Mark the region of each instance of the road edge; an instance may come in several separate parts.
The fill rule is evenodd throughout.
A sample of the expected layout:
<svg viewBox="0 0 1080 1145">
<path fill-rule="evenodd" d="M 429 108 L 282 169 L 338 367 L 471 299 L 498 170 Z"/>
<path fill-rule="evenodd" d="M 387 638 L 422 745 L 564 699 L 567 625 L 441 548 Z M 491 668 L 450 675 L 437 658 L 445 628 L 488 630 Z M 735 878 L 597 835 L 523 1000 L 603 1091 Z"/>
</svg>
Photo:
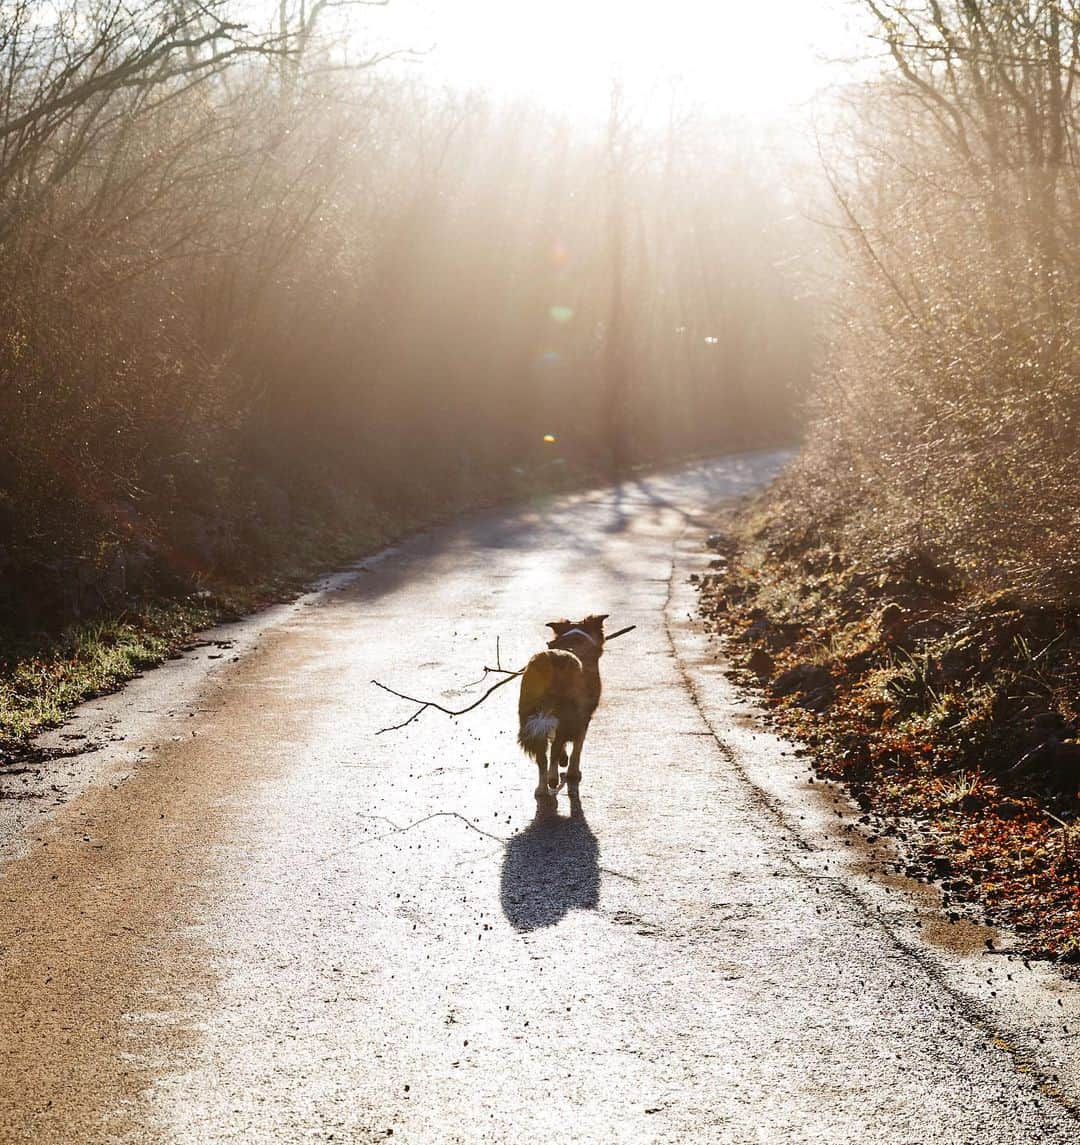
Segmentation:
<svg viewBox="0 0 1080 1145">
<path fill-rule="evenodd" d="M 689 521 L 674 544 L 665 622 L 675 662 L 695 705 L 725 759 L 767 816 L 796 843 L 806 860 L 807 873 L 828 869 L 834 886 L 884 932 L 901 953 L 945 991 L 989 1042 L 1010 1055 L 1017 1071 L 1034 1077 L 1042 1093 L 1070 1112 L 1080 1125 L 1080 1063 L 1072 1043 L 1080 1036 L 1080 985 L 1063 978 L 1051 964 L 1033 963 L 1010 951 L 1016 940 L 1008 930 L 989 926 L 974 916 L 951 921 L 942 907 L 940 889 L 902 875 L 901 856 L 839 787 L 813 775 L 805 748 L 770 731 L 767 711 L 727 677 L 730 666 L 717 639 L 708 633 L 698 610 L 698 590 L 689 577 L 706 571 L 711 554 L 704 545 L 708 529 L 699 521 Z"/>
</svg>

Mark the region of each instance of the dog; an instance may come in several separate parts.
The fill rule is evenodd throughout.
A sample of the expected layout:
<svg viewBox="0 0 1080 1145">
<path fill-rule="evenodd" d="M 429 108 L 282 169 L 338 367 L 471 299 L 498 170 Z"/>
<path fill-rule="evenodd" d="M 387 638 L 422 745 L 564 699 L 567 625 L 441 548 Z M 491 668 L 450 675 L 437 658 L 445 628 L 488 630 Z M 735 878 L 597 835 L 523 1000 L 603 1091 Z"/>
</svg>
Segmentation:
<svg viewBox="0 0 1080 1145">
<path fill-rule="evenodd" d="M 537 799 L 548 796 L 559 790 L 559 767 L 566 768 L 565 781 L 575 788 L 581 778 L 581 754 L 586 733 L 601 696 L 599 662 L 604 646 L 603 622 L 609 614 L 587 616 L 581 621 L 558 620 L 547 624 L 555 634 L 546 651 L 539 652 L 530 659 L 522 676 L 519 699 L 519 745 L 538 765 Z M 571 743 L 574 747 L 567 762 L 567 745 Z"/>
</svg>

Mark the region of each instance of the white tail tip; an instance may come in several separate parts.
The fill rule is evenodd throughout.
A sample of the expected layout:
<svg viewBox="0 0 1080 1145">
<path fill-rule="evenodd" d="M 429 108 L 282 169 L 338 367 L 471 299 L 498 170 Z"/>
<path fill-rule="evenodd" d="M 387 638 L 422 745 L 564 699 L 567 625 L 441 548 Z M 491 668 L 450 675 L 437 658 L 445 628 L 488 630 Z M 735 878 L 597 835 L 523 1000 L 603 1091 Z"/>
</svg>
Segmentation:
<svg viewBox="0 0 1080 1145">
<path fill-rule="evenodd" d="M 545 739 L 554 734 L 558 726 L 558 718 L 552 715 L 543 713 L 538 713 L 529 717 L 524 725 L 523 732 L 525 739 Z"/>
</svg>

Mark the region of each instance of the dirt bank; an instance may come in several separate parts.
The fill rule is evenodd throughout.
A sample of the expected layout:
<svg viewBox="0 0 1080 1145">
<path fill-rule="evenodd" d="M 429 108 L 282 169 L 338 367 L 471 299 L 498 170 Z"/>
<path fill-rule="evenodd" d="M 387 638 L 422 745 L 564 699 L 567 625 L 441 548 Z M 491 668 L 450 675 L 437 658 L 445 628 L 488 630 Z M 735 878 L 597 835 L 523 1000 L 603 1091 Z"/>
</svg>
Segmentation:
<svg viewBox="0 0 1080 1145">
<path fill-rule="evenodd" d="M 912 872 L 940 883 L 947 908 L 955 912 L 975 903 L 992 920 L 1018 929 L 1028 954 L 1074 961 L 1080 954 L 1080 807 L 1077 797 L 1080 751 L 1076 736 L 1080 674 L 1080 615 L 1070 606 L 1033 605 L 1004 594 L 981 595 L 966 588 L 963 576 L 915 548 L 899 549 L 870 567 L 786 526 L 768 500 L 731 510 L 709 540 L 716 556 L 701 582 L 701 610 L 722 638 L 740 680 L 762 691 L 782 730 L 804 742 L 820 775 L 843 782 L 879 827 L 904 843 Z"/>
</svg>

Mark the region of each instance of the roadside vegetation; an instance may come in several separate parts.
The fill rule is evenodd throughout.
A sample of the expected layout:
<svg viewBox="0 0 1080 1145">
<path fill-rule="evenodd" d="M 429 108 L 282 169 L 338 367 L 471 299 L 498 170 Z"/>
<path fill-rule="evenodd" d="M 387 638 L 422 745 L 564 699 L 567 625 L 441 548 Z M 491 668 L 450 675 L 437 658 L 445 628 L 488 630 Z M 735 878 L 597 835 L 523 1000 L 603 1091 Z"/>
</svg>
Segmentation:
<svg viewBox="0 0 1080 1145">
<path fill-rule="evenodd" d="M 71 708 L 88 698 L 113 691 L 143 671 L 189 648 L 199 631 L 242 616 L 267 605 L 296 596 L 318 572 L 350 562 L 362 554 L 396 539 L 386 523 L 373 521 L 368 528 L 336 537 L 310 538 L 289 555 L 283 554 L 263 569 L 253 568 L 245 578 L 206 580 L 215 587 L 159 589 L 149 585 L 142 591 L 128 594 L 122 606 L 101 607 L 89 617 L 42 629 L 12 626 L 5 632 L 0 657 L 0 761 L 25 758 L 37 733 L 61 724 Z"/>
<path fill-rule="evenodd" d="M 236 601 L 299 567 L 309 572 L 448 512 L 668 458 L 790 439 L 795 429 L 791 392 L 804 387 L 809 367 L 808 318 L 782 268 L 796 243 L 790 208 L 752 137 L 671 100 L 667 116 L 647 118 L 613 85 L 608 115 L 592 122 L 424 82 L 424 59 L 366 47 L 352 22 L 358 7 L 335 1 L 267 7 L 149 0 L 133 8 L 107 0 L 67 0 L 61 4 L 12 3 L 0 9 L 0 578 L 0 751 L 56 717 L 70 699 L 115 682 L 209 617 L 205 600 Z"/>
<path fill-rule="evenodd" d="M 726 523 L 702 605 L 730 640 L 735 662 L 765 689 L 783 725 L 809 743 L 821 772 L 846 782 L 864 806 L 901 821 L 919 869 L 940 880 L 948 899 L 981 902 L 992 917 L 1021 927 L 1032 952 L 1075 958 L 1080 952 L 1080 565 L 1078 557 L 1080 368 L 1080 11 L 1072 2 L 866 2 L 886 62 L 882 73 L 844 93 L 845 113 L 818 142 L 831 193 L 835 256 L 830 318 L 807 445 L 769 492 Z"/>
</svg>

